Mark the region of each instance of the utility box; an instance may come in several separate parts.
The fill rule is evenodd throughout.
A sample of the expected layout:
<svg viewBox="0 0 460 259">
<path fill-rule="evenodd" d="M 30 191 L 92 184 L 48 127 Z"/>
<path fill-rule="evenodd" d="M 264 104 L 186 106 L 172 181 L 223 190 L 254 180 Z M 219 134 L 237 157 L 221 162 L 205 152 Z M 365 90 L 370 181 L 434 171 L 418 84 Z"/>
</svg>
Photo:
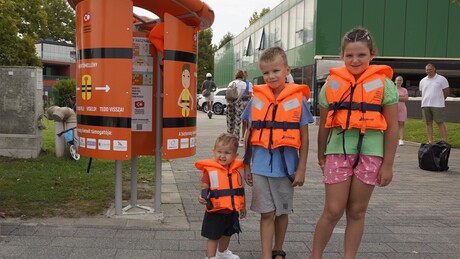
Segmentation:
<svg viewBox="0 0 460 259">
<path fill-rule="evenodd" d="M 40 153 L 43 143 L 42 129 L 41 119 L 43 115 L 43 82 L 42 69 L 35 67 L 0 67 L 0 156 L 19 158 L 36 158 Z"/>
</svg>

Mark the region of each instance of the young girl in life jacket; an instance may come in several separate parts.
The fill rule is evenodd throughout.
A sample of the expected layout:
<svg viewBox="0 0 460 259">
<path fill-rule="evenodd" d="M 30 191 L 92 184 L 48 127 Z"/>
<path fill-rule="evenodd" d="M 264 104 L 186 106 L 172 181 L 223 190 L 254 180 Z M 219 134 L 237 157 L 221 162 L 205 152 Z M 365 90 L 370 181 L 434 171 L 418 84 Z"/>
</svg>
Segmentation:
<svg viewBox="0 0 460 259">
<path fill-rule="evenodd" d="M 317 223 L 314 235 L 311 259 L 320 259 L 335 227 L 345 211 L 347 221 L 344 240 L 344 258 L 355 258 L 364 230 L 364 219 L 374 186 L 386 186 L 392 181 L 393 173 L 393 164 L 398 141 L 398 126 L 397 113 L 398 93 L 394 84 L 391 80 L 393 72 L 389 66 L 381 65 L 369 65 L 376 53 L 372 38 L 368 30 L 361 28 L 355 28 L 344 35 L 341 46 L 341 57 L 344 61 L 345 67 L 334 68 L 330 70 L 330 75 L 322 89 L 319 96 L 320 110 L 320 124 L 318 132 L 318 161 L 323 173 L 323 181 L 325 185 L 325 203 L 323 211 Z"/>
<path fill-rule="evenodd" d="M 240 257 L 234 254 L 228 249 L 231 237 L 233 234 L 241 232 L 239 222 L 239 218 L 244 218 L 246 215 L 243 172 L 242 171 L 244 167 L 242 159 L 236 159 L 238 155 L 237 151 L 239 144 L 238 136 L 227 133 L 222 133 L 217 139 L 213 151 L 213 159 L 204 160 L 200 160 L 195 163 L 196 167 L 203 171 L 201 191 L 199 198 L 199 202 L 205 206 L 206 211 L 203 220 L 201 234 L 203 237 L 208 238 L 206 248 L 206 258 L 218 258 L 239 259 Z"/>
</svg>

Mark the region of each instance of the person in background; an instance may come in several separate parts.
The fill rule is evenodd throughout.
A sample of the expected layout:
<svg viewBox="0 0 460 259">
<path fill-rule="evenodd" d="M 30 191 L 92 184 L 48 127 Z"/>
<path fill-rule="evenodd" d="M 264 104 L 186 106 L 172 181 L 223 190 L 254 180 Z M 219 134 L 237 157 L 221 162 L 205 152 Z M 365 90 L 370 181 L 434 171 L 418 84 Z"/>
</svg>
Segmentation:
<svg viewBox="0 0 460 259">
<path fill-rule="evenodd" d="M 249 101 L 252 97 L 253 91 L 253 85 L 248 79 L 247 81 L 248 75 L 246 70 L 244 70 L 244 76 L 243 80 L 244 80 L 246 84 L 246 88 L 242 98 L 242 110 L 244 111 Z M 240 146 L 243 146 L 244 144 L 244 138 L 246 133 L 247 127 L 248 129 L 248 124 L 247 120 L 242 120 L 242 136 L 240 142 Z"/>
<path fill-rule="evenodd" d="M 260 230 L 262 253 L 262 259 L 286 259 L 286 253 L 283 249 L 284 242 L 288 226 L 288 218 L 293 209 L 294 187 L 304 186 L 309 143 L 308 138 L 308 123 L 313 122 L 313 118 L 308 108 L 307 99 L 310 93 L 309 87 L 303 85 L 291 84 L 287 85 L 284 80 L 290 71 L 286 55 L 283 49 L 279 47 L 274 47 L 264 50 L 259 59 L 259 68 L 266 84 L 253 87 L 254 95 L 243 112 L 242 119 L 249 121 L 249 131 L 245 138 L 246 142 L 245 163 L 245 182 L 252 187 L 252 195 L 251 210 L 260 213 Z"/>
<path fill-rule="evenodd" d="M 206 252 L 207 259 L 219 258 L 232 259 L 239 259 L 240 257 L 234 254 L 228 249 L 231 237 L 234 233 L 239 234 L 241 231 L 239 222 L 239 218 L 244 218 L 246 213 L 243 176 L 240 171 L 244 168 L 242 160 L 237 158 L 238 140 L 236 136 L 228 133 L 223 133 L 216 139 L 213 151 L 213 159 L 200 160 L 195 163 L 196 168 L 203 171 L 201 188 L 198 202 L 205 206 L 205 213 L 202 224 L 201 235 L 207 239 Z"/>
<path fill-rule="evenodd" d="M 294 81 L 293 76 L 289 73 L 290 74 L 286 76 L 286 78 L 285 82 L 288 83 L 294 83 Z"/>
<path fill-rule="evenodd" d="M 395 79 L 395 84 L 397 88 L 399 97 L 398 102 L 398 114 L 399 136 L 399 140 L 398 145 L 400 146 L 404 145 L 404 126 L 405 122 L 407 119 L 407 108 L 405 103 L 408 99 L 408 92 L 406 88 L 402 87 L 403 82 L 403 77 L 399 75 Z"/>
<path fill-rule="evenodd" d="M 325 185 L 325 202 L 323 211 L 318 221 L 315 229 L 310 259 L 320 259 L 330 239 L 336 225 L 346 212 L 346 225 L 344 237 L 344 251 L 343 258 L 348 259 L 355 258 L 364 232 L 365 217 L 371 196 L 375 186 L 387 186 L 393 179 L 393 166 L 397 145 L 398 133 L 397 110 L 398 94 L 395 86 L 391 79 L 393 75 L 392 69 L 385 65 L 369 65 L 376 54 L 374 42 L 368 30 L 363 28 L 355 28 L 345 34 L 342 39 L 341 50 L 341 57 L 344 62 L 344 67 L 332 68 L 329 76 L 319 95 L 320 111 L 320 123 L 318 131 L 318 163 L 323 173 L 323 181 Z M 365 113 L 361 108 L 366 107 Z"/>
<path fill-rule="evenodd" d="M 227 132 L 236 135 L 240 140 L 241 117 L 240 117 L 242 113 L 243 109 L 243 104 L 242 99 L 246 88 L 246 84 L 244 80 L 244 70 L 238 69 L 235 74 L 235 79 L 228 84 L 231 85 L 235 83 L 237 88 L 238 96 L 236 100 L 232 101 L 227 100 Z"/>
<path fill-rule="evenodd" d="M 426 65 L 425 69 L 427 76 L 422 79 L 419 84 L 419 88 L 422 98 L 421 104 L 423 120 L 425 121 L 428 140 L 429 143 L 433 143 L 433 120 L 437 123 L 440 133 L 442 139 L 447 142 L 448 139 L 447 132 L 444 122 L 444 118 L 445 100 L 449 94 L 449 83 L 445 77 L 436 73 L 436 67 L 430 63 Z"/>
<path fill-rule="evenodd" d="M 203 81 L 202 86 L 202 91 L 206 89 L 209 90 L 210 94 L 207 96 L 205 96 L 205 101 L 207 104 L 208 112 L 207 114 L 210 120 L 212 118 L 212 114 L 213 114 L 212 108 L 214 100 L 214 92 L 215 92 L 217 88 L 215 83 L 213 82 L 211 73 L 207 73 L 206 75 L 206 79 Z"/>
</svg>

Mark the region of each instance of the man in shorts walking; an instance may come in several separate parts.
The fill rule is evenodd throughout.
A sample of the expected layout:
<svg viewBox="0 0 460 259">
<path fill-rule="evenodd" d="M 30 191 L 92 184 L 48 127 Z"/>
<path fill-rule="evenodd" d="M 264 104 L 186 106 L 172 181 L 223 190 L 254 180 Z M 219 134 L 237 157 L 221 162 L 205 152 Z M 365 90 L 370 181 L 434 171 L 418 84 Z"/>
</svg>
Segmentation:
<svg viewBox="0 0 460 259">
<path fill-rule="evenodd" d="M 445 100 L 449 94 L 449 83 L 445 77 L 436 73 L 436 67 L 430 63 L 426 65 L 425 69 L 427 76 L 420 81 L 419 88 L 422 98 L 421 104 L 423 120 L 425 121 L 426 125 L 427 135 L 429 143 L 433 143 L 433 120 L 437 123 L 440 133 L 442 139 L 447 142 L 447 131 L 444 122 L 444 118 Z"/>
</svg>

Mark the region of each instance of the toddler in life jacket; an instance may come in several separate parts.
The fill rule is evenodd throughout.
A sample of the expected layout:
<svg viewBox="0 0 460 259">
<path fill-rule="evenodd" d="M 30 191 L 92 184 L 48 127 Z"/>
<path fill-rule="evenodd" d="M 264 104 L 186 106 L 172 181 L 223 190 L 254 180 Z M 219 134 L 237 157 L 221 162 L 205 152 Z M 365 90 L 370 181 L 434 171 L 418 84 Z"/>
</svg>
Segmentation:
<svg viewBox="0 0 460 259">
<path fill-rule="evenodd" d="M 244 167 L 242 159 L 236 159 L 238 155 L 237 151 L 239 145 L 237 136 L 229 133 L 222 133 L 216 140 L 213 152 L 213 159 L 200 160 L 195 163 L 196 168 L 203 172 L 199 202 L 205 206 L 205 213 L 202 225 L 201 235 L 207 239 L 206 252 L 206 258 L 221 258 L 236 259 L 241 258 L 234 254 L 228 249 L 231 237 L 234 233 L 239 234 L 241 231 L 239 222 L 239 218 L 244 218 L 246 214 L 244 188 L 244 183 L 242 171 Z"/>
</svg>

